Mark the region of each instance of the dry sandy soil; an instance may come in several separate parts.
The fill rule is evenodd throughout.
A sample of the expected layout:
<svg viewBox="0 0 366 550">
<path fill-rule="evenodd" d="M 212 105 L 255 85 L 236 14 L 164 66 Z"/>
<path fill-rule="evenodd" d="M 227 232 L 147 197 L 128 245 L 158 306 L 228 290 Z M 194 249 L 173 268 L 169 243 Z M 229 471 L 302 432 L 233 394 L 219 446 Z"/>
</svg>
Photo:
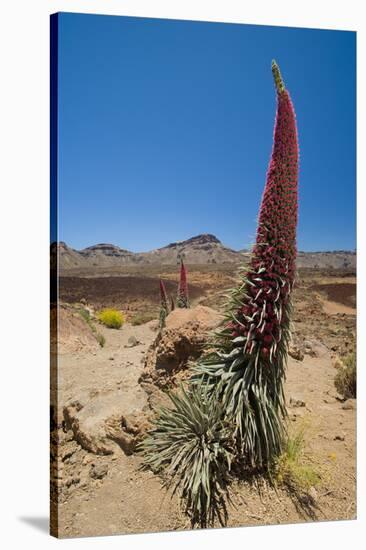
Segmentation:
<svg viewBox="0 0 366 550">
<path fill-rule="evenodd" d="M 58 536 L 67 537 L 190 529 L 189 521 L 182 511 L 177 497 L 171 498 L 163 488 L 160 478 L 140 469 L 141 461 L 137 454 L 129 452 L 128 441 L 121 436 L 101 455 L 91 451 L 92 445 L 88 440 L 75 441 L 75 435 L 65 420 L 64 406 L 72 404 L 77 408 L 80 401 L 90 417 L 102 415 L 104 403 L 109 400 L 123 400 L 130 414 L 137 402 L 140 412 L 149 413 L 151 402 L 138 381 L 143 371 L 146 352 L 156 336 L 156 322 L 152 321 L 138 326 L 126 323 L 120 331 L 97 327 L 106 339 L 106 347 L 93 346 L 88 336 L 76 337 L 63 315 L 66 335 L 59 358 L 58 379 L 54 381 L 58 399 L 58 424 L 53 427 L 51 441 L 58 444 L 58 451 L 52 446 L 51 490 L 52 500 L 59 503 L 57 517 L 53 506 L 53 523 L 58 525 Z M 356 514 L 356 419 L 355 400 L 343 401 L 334 388 L 335 358 L 355 349 L 355 277 L 334 274 L 309 272 L 300 274 L 294 297 L 294 345 L 306 350 L 302 361 L 289 357 L 286 387 L 290 434 L 304 429 L 306 460 L 319 475 L 320 481 L 308 494 L 292 492 L 284 488 L 273 489 L 265 481 L 245 479 L 235 482 L 232 488 L 233 504 L 229 510 L 229 526 L 286 523 L 319 520 L 354 519 Z M 232 284 L 234 278 L 230 272 L 191 272 L 192 301 L 220 309 L 222 289 Z M 69 278 L 69 284 L 61 285 L 61 296 L 63 300 L 74 304 L 83 297 L 93 307 L 110 305 L 110 281 L 94 282 L 93 292 L 89 282 Z M 156 275 L 151 281 L 139 283 L 142 295 L 132 292 L 122 288 L 120 296 L 131 315 L 142 311 L 141 304 L 150 299 L 151 312 L 156 310 Z M 131 289 L 131 279 L 114 277 L 116 285 L 125 283 Z M 172 281 L 171 291 L 176 277 L 173 273 L 164 273 L 164 279 Z M 114 306 L 122 308 L 122 304 L 113 302 Z"/>
</svg>

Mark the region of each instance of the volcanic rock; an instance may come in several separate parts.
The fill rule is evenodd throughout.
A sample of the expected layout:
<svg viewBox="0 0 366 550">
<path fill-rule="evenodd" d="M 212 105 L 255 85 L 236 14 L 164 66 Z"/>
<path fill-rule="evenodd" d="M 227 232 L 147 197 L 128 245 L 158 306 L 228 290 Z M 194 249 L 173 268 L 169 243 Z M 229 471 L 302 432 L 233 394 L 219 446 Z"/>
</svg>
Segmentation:
<svg viewBox="0 0 366 550">
<path fill-rule="evenodd" d="M 145 370 L 141 377 L 141 382 L 152 381 L 158 385 L 165 385 L 167 378 L 174 376 L 180 371 L 186 370 L 189 361 L 197 359 L 202 353 L 207 339 L 208 333 L 218 327 L 223 318 L 218 312 L 210 308 L 198 305 L 194 308 L 188 309 L 176 309 L 169 314 L 166 319 L 166 325 L 164 329 L 160 331 L 155 340 L 150 347 L 148 351 L 145 363 Z"/>
</svg>

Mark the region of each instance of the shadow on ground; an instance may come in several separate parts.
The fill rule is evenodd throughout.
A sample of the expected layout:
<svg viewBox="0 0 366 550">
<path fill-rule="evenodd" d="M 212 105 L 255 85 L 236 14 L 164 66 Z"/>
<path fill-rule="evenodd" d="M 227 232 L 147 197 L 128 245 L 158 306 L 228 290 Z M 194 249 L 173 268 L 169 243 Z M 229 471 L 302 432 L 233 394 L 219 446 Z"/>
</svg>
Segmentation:
<svg viewBox="0 0 366 550">
<path fill-rule="evenodd" d="M 49 534 L 49 519 L 48 517 L 40 516 L 24 516 L 18 518 L 21 522 L 25 523 L 37 530 L 47 534 Z"/>
</svg>

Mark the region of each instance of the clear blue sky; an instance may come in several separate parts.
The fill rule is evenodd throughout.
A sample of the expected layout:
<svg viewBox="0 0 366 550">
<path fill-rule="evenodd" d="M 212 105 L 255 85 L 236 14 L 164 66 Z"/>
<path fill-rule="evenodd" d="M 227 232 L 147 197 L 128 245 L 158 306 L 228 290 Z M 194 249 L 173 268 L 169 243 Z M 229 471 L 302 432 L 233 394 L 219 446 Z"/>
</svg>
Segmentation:
<svg viewBox="0 0 366 550">
<path fill-rule="evenodd" d="M 275 107 L 275 95 L 271 72 L 272 57 L 278 61 L 297 112 L 301 160 L 298 248 L 304 250 L 355 249 L 355 197 L 356 193 L 355 124 L 356 34 L 351 32 L 89 15 L 64 13 L 59 17 L 59 239 L 78 249 L 102 242 L 112 243 L 134 251 L 144 251 L 202 233 L 213 233 L 227 245 L 236 249 L 248 247 L 254 240 L 257 216 L 271 150 Z"/>
</svg>

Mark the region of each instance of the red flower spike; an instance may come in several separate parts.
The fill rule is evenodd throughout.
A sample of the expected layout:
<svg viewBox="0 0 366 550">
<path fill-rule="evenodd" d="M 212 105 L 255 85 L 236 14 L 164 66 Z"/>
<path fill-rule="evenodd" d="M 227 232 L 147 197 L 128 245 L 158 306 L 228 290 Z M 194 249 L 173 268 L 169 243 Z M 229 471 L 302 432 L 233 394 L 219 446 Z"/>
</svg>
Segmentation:
<svg viewBox="0 0 366 550">
<path fill-rule="evenodd" d="M 181 258 L 180 279 L 178 289 L 178 296 L 177 303 L 178 307 L 183 308 L 189 308 L 188 289 L 187 276 L 187 272 L 186 268 L 182 259 Z"/>
<path fill-rule="evenodd" d="M 261 329 L 260 323 L 267 319 L 275 334 L 278 332 L 277 327 L 279 322 L 282 328 L 290 320 L 284 313 L 284 307 L 288 302 L 293 285 L 296 269 L 295 263 L 297 254 L 296 237 L 298 198 L 298 143 L 295 113 L 290 96 L 284 85 L 278 66 L 273 61 L 272 68 L 277 94 L 277 110 L 275 123 L 273 147 L 260 209 L 256 239 L 246 280 L 254 282 L 255 287 L 247 282 L 244 293 L 250 297 L 251 311 L 259 310 L 256 319 L 256 329 Z M 275 339 L 269 334 L 270 330 L 265 327 L 267 335 L 264 339 L 256 332 L 263 343 L 262 350 L 265 357 Z M 238 320 L 249 328 L 249 323 L 242 314 L 247 310 L 243 308 L 237 312 Z M 261 314 L 265 303 L 265 312 Z"/>
</svg>

